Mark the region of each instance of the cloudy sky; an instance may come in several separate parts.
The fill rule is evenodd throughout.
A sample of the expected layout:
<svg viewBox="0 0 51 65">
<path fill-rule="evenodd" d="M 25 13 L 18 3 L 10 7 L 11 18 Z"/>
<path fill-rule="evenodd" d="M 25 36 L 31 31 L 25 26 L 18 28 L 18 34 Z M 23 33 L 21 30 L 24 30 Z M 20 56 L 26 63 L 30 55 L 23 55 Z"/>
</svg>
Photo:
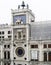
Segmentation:
<svg viewBox="0 0 51 65">
<path fill-rule="evenodd" d="M 7 23 L 11 23 L 12 22 L 11 17 L 11 9 L 17 9 L 17 7 L 20 3 L 21 6 L 22 1 L 25 1 L 25 4 L 29 4 L 29 7 L 35 15 L 35 21 L 42 21 L 51 20 L 51 0 L 0 0 L 0 24 Z"/>
</svg>

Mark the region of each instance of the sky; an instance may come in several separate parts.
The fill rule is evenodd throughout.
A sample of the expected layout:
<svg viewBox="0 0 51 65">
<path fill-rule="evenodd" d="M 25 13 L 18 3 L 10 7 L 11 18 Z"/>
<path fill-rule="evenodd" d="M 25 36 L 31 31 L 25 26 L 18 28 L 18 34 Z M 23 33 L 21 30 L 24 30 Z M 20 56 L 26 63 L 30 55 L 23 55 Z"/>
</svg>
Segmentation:
<svg viewBox="0 0 51 65">
<path fill-rule="evenodd" d="M 17 9 L 19 4 L 20 6 L 22 2 L 23 1 L 26 3 L 24 4 L 29 4 L 29 9 L 31 9 L 35 16 L 35 21 L 50 21 L 51 19 L 51 0 L 4 0 L 0 0 L 0 24 L 5 24 L 6 23 L 10 24 L 12 21 L 11 9 Z"/>
</svg>

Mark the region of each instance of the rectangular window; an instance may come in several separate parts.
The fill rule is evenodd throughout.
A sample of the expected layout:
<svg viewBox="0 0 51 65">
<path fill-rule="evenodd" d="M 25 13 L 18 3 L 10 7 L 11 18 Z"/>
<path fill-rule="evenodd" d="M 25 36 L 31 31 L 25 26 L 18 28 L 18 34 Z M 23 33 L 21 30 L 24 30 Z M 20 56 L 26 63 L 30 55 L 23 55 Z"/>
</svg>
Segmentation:
<svg viewBox="0 0 51 65">
<path fill-rule="evenodd" d="M 23 35 L 23 38 L 27 37 L 25 36 L 27 35 Z"/>
<path fill-rule="evenodd" d="M 51 52 L 49 52 L 48 55 L 48 61 L 51 61 Z"/>
<path fill-rule="evenodd" d="M 4 40 L 4 36 L 2 36 L 2 40 Z"/>
<path fill-rule="evenodd" d="M 5 62 L 4 65 L 7 65 Z"/>
<path fill-rule="evenodd" d="M 51 48 L 51 44 L 48 44 L 48 48 Z"/>
<path fill-rule="evenodd" d="M 17 38 L 17 35 L 15 35 L 15 38 Z"/>
<path fill-rule="evenodd" d="M 1 35 L 0 37 L 1 39 Z"/>
<path fill-rule="evenodd" d="M 10 32 L 12 31 L 8 31 L 8 34 L 12 33 Z"/>
<path fill-rule="evenodd" d="M 31 48 L 34 48 L 34 45 L 31 45 Z"/>
<path fill-rule="evenodd" d="M 10 51 L 4 51 L 4 59 L 10 59 Z"/>
<path fill-rule="evenodd" d="M 20 40 L 21 36 L 21 32 L 18 32 L 18 37 Z"/>
<path fill-rule="evenodd" d="M 47 52 L 44 52 L 44 61 L 47 61 Z"/>
<path fill-rule="evenodd" d="M 1 37 L 4 38 L 4 36 Z"/>
<path fill-rule="evenodd" d="M 45 45 L 42 47 L 47 48 L 47 44 L 43 44 Z"/>
<path fill-rule="evenodd" d="M 31 61 L 38 61 L 39 59 L 39 52 L 34 50 L 31 50 Z"/>
<path fill-rule="evenodd" d="M 31 48 L 38 48 L 38 45 L 31 45 Z"/>
<path fill-rule="evenodd" d="M 4 45 L 4 48 L 10 48 L 10 45 Z"/>
<path fill-rule="evenodd" d="M 7 64 L 10 65 L 10 63 Z"/>
<path fill-rule="evenodd" d="M 23 36 L 23 39 L 27 38 L 26 37 L 25 33 Z"/>
<path fill-rule="evenodd" d="M 44 61 L 51 61 L 51 51 L 47 52 L 44 52 Z"/>
<path fill-rule="evenodd" d="M 34 48 L 38 48 L 38 45 L 34 45 Z"/>
<path fill-rule="evenodd" d="M 1 35 L 1 31 L 0 33 Z"/>
<path fill-rule="evenodd" d="M 4 59 L 6 59 L 6 50 L 4 53 Z"/>
<path fill-rule="evenodd" d="M 8 59 L 10 59 L 10 51 L 8 51 Z"/>
<path fill-rule="evenodd" d="M 2 31 L 2 34 L 4 34 L 4 31 Z"/>
<path fill-rule="evenodd" d="M 34 22 L 34 20 L 31 20 L 31 22 Z"/>
<path fill-rule="evenodd" d="M 9 36 L 7 37 L 11 39 L 11 36 Z"/>
<path fill-rule="evenodd" d="M 4 45 L 4 48 L 6 48 L 6 45 Z"/>
<path fill-rule="evenodd" d="M 4 63 L 4 65 L 10 65 L 10 63 Z"/>
<path fill-rule="evenodd" d="M 0 37 L 0 42 L 1 40 L 1 35 Z"/>
<path fill-rule="evenodd" d="M 10 45 L 8 45 L 8 48 L 10 48 Z"/>
</svg>

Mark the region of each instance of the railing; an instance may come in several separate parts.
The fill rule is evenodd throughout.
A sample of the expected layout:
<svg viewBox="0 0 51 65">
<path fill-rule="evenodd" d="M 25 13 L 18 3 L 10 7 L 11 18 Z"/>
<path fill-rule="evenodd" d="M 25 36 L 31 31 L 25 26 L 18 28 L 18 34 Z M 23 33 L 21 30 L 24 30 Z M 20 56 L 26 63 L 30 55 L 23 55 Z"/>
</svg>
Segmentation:
<svg viewBox="0 0 51 65">
<path fill-rule="evenodd" d="M 4 39 L 0 39 L 0 42 L 5 41 L 10 41 L 12 39 L 10 38 L 2 38 Z"/>
<path fill-rule="evenodd" d="M 16 41 L 17 44 L 19 42 L 22 43 L 26 42 L 26 39 L 14 39 L 14 41 Z"/>
<path fill-rule="evenodd" d="M 6 42 L 11 42 L 11 39 L 7 38 L 6 40 L 5 38 L 0 40 L 0 45 L 1 45 Z"/>
<path fill-rule="evenodd" d="M 6 62 L 4 61 L 10 62 L 12 60 L 10 59 L 0 59 L 0 63 L 2 61 Z"/>
<path fill-rule="evenodd" d="M 10 41 L 12 39 L 10 38 L 4 38 L 3 41 Z"/>
<path fill-rule="evenodd" d="M 3 62 L 11 62 L 11 59 L 2 59 Z"/>
</svg>

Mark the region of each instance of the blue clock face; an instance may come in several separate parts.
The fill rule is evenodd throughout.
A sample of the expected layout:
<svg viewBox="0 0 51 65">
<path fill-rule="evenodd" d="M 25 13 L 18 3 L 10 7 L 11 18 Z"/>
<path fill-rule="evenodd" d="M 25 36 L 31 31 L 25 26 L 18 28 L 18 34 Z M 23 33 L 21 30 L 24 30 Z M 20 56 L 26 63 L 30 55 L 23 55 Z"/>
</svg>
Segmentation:
<svg viewBox="0 0 51 65">
<path fill-rule="evenodd" d="M 22 24 L 26 24 L 26 15 L 16 15 L 14 16 L 13 17 L 13 23 L 15 23 L 18 19 L 22 19 L 20 20 L 24 23 Z"/>
<path fill-rule="evenodd" d="M 17 56 L 21 57 L 24 56 L 25 52 L 25 50 L 21 47 L 17 47 L 19 48 L 16 48 L 15 52 Z"/>
</svg>

